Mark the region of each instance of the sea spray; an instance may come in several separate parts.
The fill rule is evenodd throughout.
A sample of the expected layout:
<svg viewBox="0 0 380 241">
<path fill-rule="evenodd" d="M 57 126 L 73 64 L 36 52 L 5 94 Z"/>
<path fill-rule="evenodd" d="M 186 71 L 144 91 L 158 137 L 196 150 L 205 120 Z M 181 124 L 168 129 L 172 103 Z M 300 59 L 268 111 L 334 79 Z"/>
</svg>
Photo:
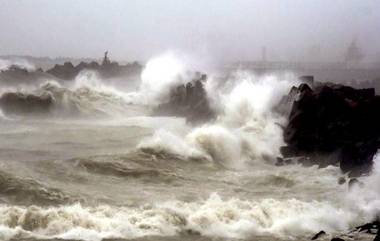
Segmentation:
<svg viewBox="0 0 380 241">
<path fill-rule="evenodd" d="M 346 195 L 346 200 L 348 206 L 349 204 L 351 208 L 355 212 L 362 212 L 362 215 L 367 217 L 370 219 L 367 221 L 373 221 L 380 218 L 380 195 L 379 191 L 380 181 L 380 153 L 378 152 L 374 158 L 374 166 L 371 174 L 365 177 L 359 178 L 359 183 L 354 184 L 350 190 Z"/>
<path fill-rule="evenodd" d="M 207 158 L 207 154 L 196 148 L 192 146 L 182 138 L 182 137 L 164 129 L 159 129 L 152 135 L 154 136 L 146 138 L 142 141 L 141 141 L 137 147 L 138 148 L 146 152 L 159 153 L 170 153 L 181 156 L 185 159 L 197 158 Z"/>
<path fill-rule="evenodd" d="M 8 239 L 15 236 L 41 236 L 47 238 L 64 238 L 88 240 L 100 240 L 104 238 L 132 238 L 153 235 L 173 236 L 187 231 L 197 232 L 204 236 L 230 238 L 247 238 L 258 235 L 265 235 L 281 237 L 298 237 L 308 235 L 319 230 L 325 230 L 329 232 L 338 232 L 346 230 L 361 217 L 347 210 L 335 207 L 327 202 L 305 202 L 294 199 L 285 200 L 265 199 L 258 201 L 241 200 L 237 198 L 223 199 L 218 194 L 213 194 L 205 201 L 193 202 L 171 201 L 136 208 L 103 206 L 93 207 L 84 207 L 79 204 L 69 206 L 42 208 L 34 206 L 28 207 L 11 207 L 4 205 L 0 206 L 0 228 L 5 231 L 3 237 Z"/>
<path fill-rule="evenodd" d="M 274 107 L 287 92 L 293 84 L 297 83 L 296 79 L 290 75 L 283 79 L 275 76 L 256 76 L 248 72 L 240 72 L 235 74 L 232 78 L 226 81 L 225 86 L 217 85 L 211 85 L 206 89 L 213 94 L 207 93 L 211 96 L 218 96 L 219 101 L 214 101 L 220 103 L 217 108 L 219 112 L 217 120 L 207 123 L 200 127 L 196 127 L 185 135 L 181 135 L 184 141 L 194 149 L 198 149 L 200 153 L 205 153 L 207 157 L 212 159 L 217 163 L 221 164 L 228 167 L 241 168 L 243 163 L 253 163 L 257 161 L 267 161 L 272 162 L 279 153 L 279 147 L 283 145 L 281 125 L 285 124 L 285 118 L 279 114 L 273 111 Z M 145 140 L 143 146 L 147 147 L 149 141 Z M 160 146 L 165 146 L 162 138 Z M 217 86 L 217 89 L 212 89 L 211 86 Z M 156 138 L 155 142 L 156 148 L 158 143 Z"/>
<path fill-rule="evenodd" d="M 24 59 L 0 59 L 0 71 L 7 70 L 11 67 L 14 66 L 19 67 L 17 68 L 25 69 L 29 71 L 33 71 L 36 69 L 35 66 L 28 61 Z"/>
<path fill-rule="evenodd" d="M 238 71 L 225 81 L 217 84 L 218 78 L 210 78 L 206 85 L 206 91 L 218 113 L 218 119 L 199 126 L 191 126 L 179 118 L 138 116 L 141 112 L 124 122 L 95 121 L 91 120 L 54 123 L 47 119 L 32 123 L 28 119 L 2 131 L 2 167 L 14 166 L 10 173 L 30 177 L 57 191 L 80 197 L 83 203 L 45 206 L 38 200 L 27 206 L 5 200 L 0 206 L 0 240 L 31 238 L 54 238 L 92 240 L 100 240 L 104 238 L 120 238 L 129 239 L 154 235 L 167 236 L 177 236 L 181 240 L 194 234 L 201 234 L 202 238 L 251 239 L 264 235 L 266 240 L 278 239 L 308 239 L 321 229 L 331 234 L 347 232 L 357 225 L 372 221 L 379 212 L 379 164 L 375 165 L 372 175 L 359 178 L 360 185 L 355 186 L 349 190 L 346 184 L 338 185 L 338 178 L 342 175 L 338 167 L 330 166 L 325 168 L 305 167 L 297 164 L 278 167 L 273 165 L 274 158 L 278 155 L 278 147 L 282 145 L 282 126 L 287 120 L 273 110 L 280 99 L 297 80 L 292 76 L 285 77 L 273 75 L 259 76 L 243 71 Z M 90 116 L 102 111 L 113 120 L 128 116 L 124 111 L 131 106 L 143 106 L 147 109 L 167 98 L 167 90 L 152 94 L 144 88 L 131 92 L 123 91 L 90 72 L 83 72 L 70 84 L 51 81 L 33 89 L 24 89 L 28 92 L 53 94 L 56 102 L 77 108 Z M 137 146 L 138 151 L 132 148 L 143 138 L 137 127 L 148 127 L 152 136 L 143 139 Z M 170 88 L 182 82 L 173 77 L 164 85 Z M 4 182 L 7 190 L 19 190 Z M 70 163 L 61 153 L 74 158 Z M 157 153 L 168 153 L 176 155 L 157 155 Z M 32 127 L 34 131 L 24 131 Z"/>
<path fill-rule="evenodd" d="M 131 105 L 130 100 L 131 97 L 127 93 L 117 89 L 117 87 L 104 83 L 104 81 L 100 79 L 96 72 L 90 71 L 83 71 L 70 83 L 64 83 L 53 80 L 46 81 L 37 86 L 20 86 L 16 88 L 8 88 L 5 93 L 18 93 L 20 97 L 29 95 L 38 97 L 41 96 L 51 96 L 53 100 L 53 108 L 47 112 L 51 115 L 45 117 L 58 117 L 62 118 L 66 117 L 70 118 L 83 117 L 91 118 L 96 117 L 127 117 L 137 115 L 141 115 L 145 112 L 138 112 L 143 109 Z M 21 115 L 24 113 L 15 113 Z"/>
<path fill-rule="evenodd" d="M 177 85 L 186 83 L 186 79 L 181 76 L 186 72 L 185 67 L 181 61 L 172 53 L 167 53 L 161 56 L 156 57 L 148 61 L 141 75 L 141 83 L 140 90 L 145 98 L 147 98 L 147 102 L 153 104 L 157 101 L 161 102 L 167 99 L 171 88 Z"/>
</svg>

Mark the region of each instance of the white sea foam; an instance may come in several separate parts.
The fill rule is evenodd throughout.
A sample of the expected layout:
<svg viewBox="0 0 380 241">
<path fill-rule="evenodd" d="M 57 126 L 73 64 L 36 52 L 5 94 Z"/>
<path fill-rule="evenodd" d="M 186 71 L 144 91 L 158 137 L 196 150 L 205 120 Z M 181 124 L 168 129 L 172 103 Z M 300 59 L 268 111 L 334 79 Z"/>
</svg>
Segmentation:
<svg viewBox="0 0 380 241">
<path fill-rule="evenodd" d="M 370 176 L 361 178 L 362 185 L 354 185 L 351 191 L 347 193 L 346 198 L 347 203 L 352 205 L 352 209 L 356 212 L 363 212 L 363 215 L 374 218 L 380 218 L 380 188 L 379 190 L 380 184 L 380 153 L 378 152 L 374 159 L 374 165 L 372 174 Z"/>
<path fill-rule="evenodd" d="M 203 235 L 213 237 L 240 238 L 246 238 L 257 235 L 268 235 L 280 237 L 298 237 L 311 234 L 320 230 L 331 232 L 347 231 L 351 226 L 368 219 L 359 212 L 355 213 L 348 209 L 332 205 L 331 203 L 314 201 L 306 202 L 294 199 L 282 200 L 266 199 L 255 201 L 241 200 L 236 198 L 228 199 L 222 199 L 218 194 L 212 194 L 207 200 L 196 202 L 170 201 L 162 203 L 135 208 L 102 206 L 94 207 L 84 207 L 78 204 L 70 206 L 52 208 L 5 206 L 0 206 L 0 220 L 1 238 L 5 240 L 20 234 L 45 237 L 51 237 L 90 240 L 100 240 L 104 238 L 129 238 L 154 235 L 172 236 L 190 230 L 198 232 Z"/>
<path fill-rule="evenodd" d="M 219 103 L 217 120 L 195 128 L 184 135 L 180 135 L 187 144 L 215 161 L 229 167 L 233 167 L 237 168 L 242 167 L 244 163 L 253 163 L 257 161 L 272 161 L 279 153 L 279 147 L 283 145 L 281 125 L 285 124 L 285 118 L 274 112 L 273 109 L 283 95 L 286 94 L 292 85 L 297 83 L 294 77 L 290 75 L 283 78 L 272 76 L 259 77 L 247 72 L 238 72 L 231 79 L 227 81 L 224 87 L 218 86 L 218 89 L 212 89 L 217 85 L 211 85 L 207 88 L 208 94 L 218 98 L 218 101 L 214 99 L 214 102 Z M 158 148 L 158 142 L 149 142 L 145 140 L 143 146 L 147 147 L 151 143 L 156 145 L 151 148 Z M 161 138 L 161 147 L 166 145 Z"/>
<path fill-rule="evenodd" d="M 205 157 L 205 153 L 195 148 L 188 143 L 181 137 L 176 135 L 171 132 L 164 129 L 158 129 L 153 135 L 152 137 L 147 138 L 140 143 L 136 148 L 143 149 L 150 149 L 158 153 L 162 153 L 162 152 L 175 154 L 187 158 L 200 158 Z"/>
<path fill-rule="evenodd" d="M 380 156 L 375 157 L 375 166 L 373 174 L 359 180 L 364 183 L 349 190 L 337 184 L 339 169 L 335 167 L 320 169 L 314 167 L 306 168 L 296 165 L 275 168 L 267 163 L 277 156 L 279 147 L 283 144 L 281 125 L 285 123 L 285 119 L 271 110 L 295 81 L 293 77 L 257 76 L 247 72 L 238 72 L 222 86 L 211 83 L 207 87 L 208 94 L 214 98 L 215 107 L 218 111 L 218 118 L 214 121 L 192 128 L 179 121 L 175 125 L 165 119 L 153 118 L 146 119 L 138 118 L 131 123 L 145 125 L 157 130 L 152 137 L 145 139 L 139 144 L 138 148 L 183 155 L 184 159 L 202 158 L 232 169 L 233 177 L 222 180 L 233 184 L 224 188 L 236 190 L 234 179 L 247 171 L 247 179 L 236 178 L 238 183 L 243 183 L 242 188 L 271 192 L 287 191 L 285 198 L 276 193 L 273 198 L 245 197 L 228 189 L 237 196 L 230 198 L 213 194 L 205 200 L 186 202 L 178 200 L 171 200 L 149 204 L 142 203 L 140 207 L 116 207 L 107 205 L 90 207 L 78 204 L 56 207 L 21 206 L 0 204 L 0 240 L 28 237 L 98 240 L 105 238 L 131 238 L 152 235 L 173 236 L 190 230 L 209 237 L 246 238 L 257 235 L 266 235 L 282 237 L 300 237 L 324 230 L 328 232 L 337 232 L 346 231 L 355 225 L 373 220 L 380 213 Z M 168 88 L 178 83 L 177 74 L 184 72 L 182 67 L 174 59 L 154 60 L 145 71 L 143 83 L 139 92 L 126 93 L 102 82 L 94 73 L 84 72 L 79 75 L 72 85 L 64 85 L 54 82 L 46 83 L 38 88 L 30 91 L 51 93 L 56 101 L 60 102 L 63 109 L 70 109 L 72 105 L 85 113 L 103 111 L 112 116 L 123 112 L 126 103 L 136 103 L 145 104 L 151 101 L 160 101 L 166 98 Z M 173 69 L 161 67 L 161 63 L 172 65 Z M 146 93 L 149 99 L 136 100 Z M 168 79 L 161 83 L 155 83 L 164 77 Z M 215 180 L 220 181 L 217 177 L 211 175 Z M 200 187 L 190 186 L 195 189 Z"/>
<path fill-rule="evenodd" d="M 168 98 L 169 93 L 171 88 L 178 84 L 184 84 L 186 80 L 182 76 L 186 70 L 184 64 L 172 53 L 167 53 L 160 56 L 151 59 L 147 63 L 141 75 L 141 81 L 140 91 L 144 98 L 146 98 L 147 103 L 161 102 Z"/>
<path fill-rule="evenodd" d="M 130 96 L 116 87 L 105 83 L 99 77 L 96 72 L 90 71 L 81 71 L 72 83 L 62 83 L 52 80 L 46 81 L 37 86 L 19 86 L 15 88 L 10 87 L 2 92 L 20 92 L 25 94 L 44 95 L 49 95 L 53 97 L 54 101 L 54 107 L 51 111 L 53 116 L 65 117 L 66 116 L 73 117 L 78 116 L 97 117 L 102 116 L 107 117 L 129 117 L 143 114 L 142 108 L 130 105 Z"/>
<path fill-rule="evenodd" d="M 35 66 L 28 61 L 24 59 L 0 59 L 0 71 L 9 69 L 12 65 L 15 66 L 26 69 L 26 70 L 31 71 L 35 70 Z"/>
<path fill-rule="evenodd" d="M 11 118 L 7 117 L 0 108 L 0 120 L 11 120 Z"/>
</svg>

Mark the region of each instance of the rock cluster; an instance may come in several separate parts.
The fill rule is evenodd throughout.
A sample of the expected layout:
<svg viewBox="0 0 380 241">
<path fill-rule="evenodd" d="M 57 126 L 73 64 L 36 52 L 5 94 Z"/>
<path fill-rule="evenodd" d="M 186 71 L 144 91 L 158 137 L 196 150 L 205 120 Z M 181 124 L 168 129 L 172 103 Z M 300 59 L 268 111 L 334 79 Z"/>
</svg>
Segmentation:
<svg viewBox="0 0 380 241">
<path fill-rule="evenodd" d="M 41 68 L 34 70 L 29 70 L 21 66 L 13 65 L 6 69 L 0 71 L 0 83 L 10 84 L 27 83 L 32 83 L 37 80 L 44 79 L 69 80 L 73 80 L 81 71 L 86 70 L 96 71 L 102 78 L 121 78 L 138 76 L 142 73 L 143 66 L 136 62 L 126 64 L 122 65 L 117 62 L 108 60 L 107 51 L 101 64 L 95 61 L 89 62 L 81 62 L 75 66 L 70 62 L 66 62 L 63 64 L 57 64 L 52 68 L 48 69 L 45 73 Z"/>
<path fill-rule="evenodd" d="M 52 68 L 46 71 L 48 73 L 60 79 L 65 80 L 71 80 L 75 78 L 81 70 L 93 70 L 98 72 L 102 76 L 100 77 L 109 78 L 120 77 L 130 75 L 138 74 L 142 71 L 142 67 L 139 63 L 135 62 L 130 64 L 121 65 L 117 62 L 112 62 L 107 58 L 107 51 L 101 64 L 97 62 L 93 61 L 89 63 L 82 62 L 75 66 L 70 62 L 66 62 L 62 65 L 56 65 Z"/>
<path fill-rule="evenodd" d="M 351 229 L 348 233 L 344 233 L 340 235 L 338 236 L 340 237 L 334 237 L 330 240 L 333 241 L 345 241 L 346 237 L 349 240 L 367 240 L 380 241 L 380 236 L 379 221 L 372 221 L 374 222 L 367 223 L 363 225 L 356 227 L 352 230 Z M 316 234 L 310 239 L 312 240 L 326 240 L 326 232 L 322 230 Z M 331 234 L 328 235 L 331 236 Z"/>
<path fill-rule="evenodd" d="M 348 172 L 352 175 L 359 175 L 367 172 L 371 170 L 373 157 L 377 151 L 380 142 L 380 96 L 376 96 L 374 88 L 362 89 L 356 89 L 346 86 L 334 84 L 320 84 L 312 88 L 307 84 L 303 83 L 298 87 L 291 90 L 288 99 L 292 100 L 293 102 L 288 119 L 288 123 L 284 130 L 284 140 L 288 146 L 281 147 L 281 152 L 284 158 L 295 157 L 300 157 L 301 162 L 312 164 L 317 164 L 324 166 L 331 164 L 338 164 L 343 172 Z"/>
<path fill-rule="evenodd" d="M 206 92 L 204 88 L 204 83 L 207 79 L 207 75 L 199 75 L 200 76 L 186 84 L 178 86 L 172 89 L 170 93 L 170 98 L 168 102 L 158 105 L 153 111 L 153 115 L 164 116 L 172 116 L 185 117 L 188 122 L 192 123 L 196 123 L 205 122 L 211 119 L 215 118 L 216 114 L 212 109 L 208 100 Z"/>
</svg>

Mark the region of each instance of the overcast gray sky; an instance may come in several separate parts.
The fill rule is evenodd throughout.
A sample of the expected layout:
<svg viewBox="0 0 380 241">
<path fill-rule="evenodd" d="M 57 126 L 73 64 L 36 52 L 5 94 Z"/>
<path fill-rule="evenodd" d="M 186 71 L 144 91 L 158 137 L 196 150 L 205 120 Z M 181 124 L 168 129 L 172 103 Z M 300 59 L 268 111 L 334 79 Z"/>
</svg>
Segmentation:
<svg viewBox="0 0 380 241">
<path fill-rule="evenodd" d="M 143 60 L 167 50 L 173 49 L 218 59 L 240 60 L 260 59 L 262 45 L 266 46 L 268 59 L 287 60 L 309 59 L 312 55 L 321 60 L 338 60 L 352 39 L 356 38 L 369 60 L 380 58 L 380 0 L 133 0 L 0 0 L 0 55 L 11 54 L 43 56 L 100 57 L 104 50 L 109 50 L 112 57 L 125 60 Z"/>
</svg>

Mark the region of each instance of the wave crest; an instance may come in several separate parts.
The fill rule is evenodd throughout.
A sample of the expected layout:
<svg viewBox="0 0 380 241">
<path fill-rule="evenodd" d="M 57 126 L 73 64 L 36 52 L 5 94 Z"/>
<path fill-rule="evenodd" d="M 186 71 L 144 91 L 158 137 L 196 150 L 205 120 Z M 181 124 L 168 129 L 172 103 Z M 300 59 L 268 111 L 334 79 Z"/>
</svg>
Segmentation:
<svg viewBox="0 0 380 241">
<path fill-rule="evenodd" d="M 70 197 L 66 195 L 57 189 L 45 187 L 45 186 L 33 180 L 29 179 L 23 179 L 2 171 L 0 171 L 0 193 L 2 197 L 2 201 L 19 204 L 23 204 L 38 203 L 42 205 L 49 205 L 56 204 L 54 205 L 70 202 Z"/>
<path fill-rule="evenodd" d="M 258 235 L 268 235 L 280 237 L 298 237 L 308 235 L 320 230 L 324 230 L 328 232 L 336 232 L 346 230 L 353 224 L 362 218 L 346 210 L 336 208 L 325 202 L 305 202 L 294 199 L 279 201 L 281 200 L 266 199 L 259 201 L 248 201 L 237 199 L 224 200 L 216 194 L 212 194 L 207 200 L 199 202 L 192 202 L 172 201 L 154 205 L 135 208 L 129 207 L 114 207 L 108 206 L 84 207 L 79 204 L 68 206 L 51 208 L 29 207 L 16 207 L 0 206 L 0 227 L 15 231 L 18 236 L 27 230 L 29 235 L 53 238 L 100 240 L 104 238 L 131 238 L 154 235 L 174 236 L 184 233 L 198 233 L 205 236 L 228 238 L 246 238 Z"/>
<path fill-rule="evenodd" d="M 48 81 L 42 84 L 38 88 L 30 89 L 24 89 L 16 91 L 8 91 L 2 95 L 0 103 L 4 112 L 11 114 L 21 115 L 28 114 L 46 114 L 53 117 L 117 117 L 130 116 L 137 113 L 141 113 L 142 109 L 135 106 L 130 106 L 129 97 L 126 93 L 117 90 L 113 87 L 103 84 L 95 72 L 82 72 L 76 78 L 73 84 L 69 85 L 64 85 L 54 81 Z M 33 105 L 38 112 L 33 112 L 33 109 L 28 108 Z M 8 95 L 12 95 L 13 99 L 4 99 Z M 45 101 L 47 95 L 52 100 L 48 102 Z M 31 103 L 29 99 L 37 100 Z"/>
</svg>

